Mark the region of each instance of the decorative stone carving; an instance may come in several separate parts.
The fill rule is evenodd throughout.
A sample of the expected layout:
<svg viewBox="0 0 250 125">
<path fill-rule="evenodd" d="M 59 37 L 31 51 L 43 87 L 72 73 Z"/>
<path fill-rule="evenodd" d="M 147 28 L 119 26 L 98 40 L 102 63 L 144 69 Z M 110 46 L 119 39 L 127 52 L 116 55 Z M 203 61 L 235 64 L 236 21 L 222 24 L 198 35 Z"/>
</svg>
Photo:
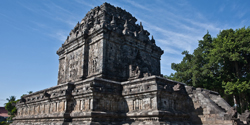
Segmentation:
<svg viewBox="0 0 250 125">
<path fill-rule="evenodd" d="M 140 71 L 138 66 L 136 66 L 136 67 L 133 71 L 133 69 L 132 65 L 129 65 L 129 69 L 130 75 L 129 75 L 131 79 L 139 78 L 140 74 Z"/>
<path fill-rule="evenodd" d="M 118 7 L 115 7 L 105 2 L 103 5 L 96 7 L 88 12 L 84 18 L 70 31 L 69 35 L 57 52 L 59 58 L 58 85 L 50 88 L 46 89 L 24 96 L 16 105 L 18 112 L 12 125 L 21 125 L 26 124 L 30 125 L 37 124 L 59 125 L 74 124 L 101 124 L 105 125 L 112 124 L 142 124 L 140 125 L 149 124 L 178 124 L 193 125 L 202 124 L 227 125 L 232 124 L 231 118 L 234 117 L 233 111 L 228 111 L 231 107 L 220 97 L 218 93 L 203 89 L 190 87 L 182 83 L 163 78 L 160 73 L 160 59 L 163 52 L 160 47 L 156 46 L 154 38 L 149 39 L 150 33 L 142 27 L 142 23 L 136 24 L 137 19 L 127 12 Z M 225 118 L 230 115 L 230 119 Z M 247 113 L 244 114 L 248 118 Z"/>
<path fill-rule="evenodd" d="M 26 99 L 22 97 L 21 96 L 20 102 L 24 102 L 25 104 L 26 100 Z"/>
<path fill-rule="evenodd" d="M 174 91 L 180 91 L 181 87 L 181 86 L 178 82 L 173 88 Z"/>
</svg>

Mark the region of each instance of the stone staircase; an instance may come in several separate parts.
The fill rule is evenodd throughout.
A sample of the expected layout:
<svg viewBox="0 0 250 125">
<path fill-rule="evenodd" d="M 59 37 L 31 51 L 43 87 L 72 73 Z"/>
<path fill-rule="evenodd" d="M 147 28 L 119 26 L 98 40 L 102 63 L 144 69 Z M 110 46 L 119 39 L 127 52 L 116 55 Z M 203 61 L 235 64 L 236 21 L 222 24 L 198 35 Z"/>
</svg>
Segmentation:
<svg viewBox="0 0 250 125">
<path fill-rule="evenodd" d="M 218 93 L 218 95 L 213 93 L 210 93 L 209 96 L 212 101 L 215 102 L 216 105 L 226 112 L 232 107 L 222 98 L 221 97 Z"/>
<path fill-rule="evenodd" d="M 186 88 L 187 92 L 194 102 L 196 102 L 195 107 L 196 107 L 194 113 L 194 114 L 198 114 L 199 118 L 200 117 L 202 124 L 213 125 L 232 125 L 232 120 L 227 120 L 225 119 L 225 115 L 230 108 L 231 108 L 229 104 L 216 92 L 208 90 L 202 88 L 198 88 L 190 87 L 186 86 Z M 196 110 L 201 108 L 202 109 L 202 113 L 198 110 Z"/>
</svg>

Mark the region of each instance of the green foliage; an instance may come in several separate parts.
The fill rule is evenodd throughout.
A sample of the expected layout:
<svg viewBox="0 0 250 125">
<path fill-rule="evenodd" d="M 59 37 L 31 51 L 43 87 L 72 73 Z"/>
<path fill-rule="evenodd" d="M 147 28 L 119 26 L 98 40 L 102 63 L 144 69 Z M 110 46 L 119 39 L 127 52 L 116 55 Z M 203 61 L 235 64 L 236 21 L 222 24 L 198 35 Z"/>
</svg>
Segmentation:
<svg viewBox="0 0 250 125">
<path fill-rule="evenodd" d="M 10 98 L 5 99 L 9 102 L 7 103 L 5 103 L 5 108 L 8 112 L 8 115 L 10 115 L 10 118 L 9 116 L 7 120 L 12 121 L 12 118 L 16 115 L 17 111 L 16 106 L 15 108 L 15 104 L 20 100 L 16 100 L 15 96 L 10 96 Z"/>
<path fill-rule="evenodd" d="M 9 101 L 7 102 L 9 103 L 5 103 L 5 108 L 8 112 L 9 113 L 7 114 L 11 116 L 7 118 L 7 122 L 8 121 L 12 122 L 14 120 L 12 120 L 14 116 L 15 118 L 17 111 L 17 110 L 15 106 L 16 104 L 19 100 L 18 99 L 17 101 L 15 96 L 11 96 L 5 100 Z M 9 123 L 7 123 L 4 121 L 5 122 L 0 122 L 0 125 L 9 125 Z M 30 94 L 34 92 L 31 91 L 26 92 Z M 20 97 L 23 98 L 21 97 L 27 95 L 28 94 L 24 94 Z"/>
<path fill-rule="evenodd" d="M 225 88 L 225 92 L 226 94 L 233 95 L 241 93 L 247 93 L 250 89 L 250 81 L 240 81 L 238 78 L 236 82 L 224 82 L 223 80 L 223 87 Z"/>
<path fill-rule="evenodd" d="M 16 104 L 19 100 L 18 99 L 17 101 L 15 96 L 11 96 L 5 100 L 9 101 L 7 102 L 9 103 L 5 103 L 5 108 L 8 112 L 8 116 L 9 115 L 11 116 L 7 118 L 7 121 L 12 121 L 12 118 L 16 116 L 17 110 L 15 106 Z M 26 92 L 30 94 L 34 92 L 31 91 Z M 5 123 L 0 123 L 0 125 L 3 125 L 1 124 L 5 125 Z M 20 97 L 23 98 L 21 97 L 27 95 L 25 94 L 24 94 Z M 7 122 L 6 125 L 8 125 Z"/>
<path fill-rule="evenodd" d="M 26 93 L 30 94 L 34 92 L 33 91 L 29 91 Z"/>
<path fill-rule="evenodd" d="M 10 124 L 5 121 L 1 121 L 3 122 L 0 122 L 0 125 L 8 125 Z"/>
<path fill-rule="evenodd" d="M 5 100 L 9 101 L 7 102 L 15 101 L 16 99 L 16 97 L 15 96 L 11 96 Z"/>
<path fill-rule="evenodd" d="M 250 28 L 244 27 L 236 30 L 230 29 L 221 31 L 216 38 L 212 38 L 208 32 L 204 35 L 203 40 L 200 40 L 198 46 L 191 55 L 187 51 L 181 52 L 184 56 L 182 61 L 179 63 L 172 63 L 171 68 L 177 72 L 166 77 L 167 78 L 185 83 L 196 87 L 200 87 L 217 91 L 223 96 L 227 96 L 225 94 L 232 96 L 236 96 L 237 103 L 239 104 L 242 111 L 250 106 L 250 98 L 249 100 L 250 92 L 250 43 Z"/>
</svg>

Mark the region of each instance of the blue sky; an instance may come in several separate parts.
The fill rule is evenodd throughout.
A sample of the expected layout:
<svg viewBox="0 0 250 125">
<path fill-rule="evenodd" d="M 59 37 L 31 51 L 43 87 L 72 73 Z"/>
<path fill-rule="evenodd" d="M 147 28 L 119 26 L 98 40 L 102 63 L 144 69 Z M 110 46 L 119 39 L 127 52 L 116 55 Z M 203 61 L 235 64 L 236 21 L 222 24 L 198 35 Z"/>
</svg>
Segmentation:
<svg viewBox="0 0 250 125">
<path fill-rule="evenodd" d="M 67 36 L 76 23 L 82 19 L 88 11 L 96 6 L 100 6 L 102 3 L 107 2 L 120 7 L 129 12 L 138 19 L 137 23 L 142 22 L 144 29 L 148 30 L 154 37 L 157 45 L 161 47 L 164 51 L 161 62 L 161 71 L 165 76 L 175 72 L 171 68 L 171 63 L 179 63 L 183 57 L 180 53 L 185 50 L 192 52 L 198 45 L 198 40 L 202 39 L 203 36 L 208 30 L 214 38 L 218 34 L 220 30 L 232 28 L 235 29 L 249 26 L 250 18 L 250 8 L 249 10 L 250 1 L 244 0 L 195 0 L 138 0 L 134 1 L 130 0 L 57 0 L 10 0 L 1 1 L 0 8 L 0 55 L 1 59 L 0 64 L 0 106 L 3 106 L 9 96 L 13 95 L 18 98 L 29 91 L 37 91 L 57 85 L 58 63 L 58 57 L 56 53 L 57 50 L 65 40 Z"/>
</svg>

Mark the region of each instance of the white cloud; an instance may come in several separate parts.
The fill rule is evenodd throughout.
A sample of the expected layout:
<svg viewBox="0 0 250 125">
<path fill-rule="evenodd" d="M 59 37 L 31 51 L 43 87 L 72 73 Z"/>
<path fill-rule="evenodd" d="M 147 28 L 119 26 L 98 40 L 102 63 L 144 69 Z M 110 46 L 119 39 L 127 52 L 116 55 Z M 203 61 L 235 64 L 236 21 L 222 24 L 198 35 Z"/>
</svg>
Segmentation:
<svg viewBox="0 0 250 125">
<path fill-rule="evenodd" d="M 246 16 L 244 15 L 248 12 L 244 11 L 241 11 L 237 14 L 238 18 L 242 18 L 244 16 Z"/>
<path fill-rule="evenodd" d="M 51 10 L 57 14 L 64 15 L 68 15 L 66 16 L 71 15 L 75 15 L 75 14 L 68 10 L 58 5 L 51 2 L 48 4 L 43 4 L 50 10 Z"/>
<path fill-rule="evenodd" d="M 225 5 L 221 5 L 219 9 L 219 12 L 223 12 L 225 8 Z"/>
<path fill-rule="evenodd" d="M 86 2 L 82 0 L 75 0 L 76 2 L 82 4 L 86 6 L 88 6 L 92 8 L 94 8 L 96 6 L 90 3 L 91 2 Z"/>
<path fill-rule="evenodd" d="M 125 0 L 125 1 L 138 8 L 149 11 L 153 11 L 147 7 L 145 7 L 145 6 L 135 2 L 136 1 L 129 0 Z"/>
<path fill-rule="evenodd" d="M 79 15 L 76 14 L 71 12 L 71 11 L 64 8 L 50 1 L 49 3 L 45 3 L 42 5 L 44 7 L 41 7 L 41 5 L 38 6 L 40 7 L 36 7 L 39 5 L 33 4 L 25 3 L 19 3 L 21 6 L 33 13 L 39 14 L 39 16 L 45 17 L 50 19 L 53 20 L 59 21 L 64 23 L 71 27 L 75 27 L 73 26 L 76 25 L 77 21 L 76 20 L 78 19 Z"/>
<path fill-rule="evenodd" d="M 196 34 L 189 34 L 179 33 L 172 31 L 161 28 L 144 21 L 143 21 L 147 28 L 151 29 L 153 31 L 158 33 L 155 34 L 161 34 L 159 35 L 164 36 L 165 39 L 160 39 L 159 41 L 161 45 L 170 46 L 174 48 L 177 48 L 183 51 L 184 50 L 193 51 L 191 50 L 195 48 L 194 43 L 197 44 L 197 40 L 201 37 L 194 35 Z M 171 51 L 171 53 L 176 53 L 179 51 Z M 157 42 L 157 39 L 156 40 Z"/>
<path fill-rule="evenodd" d="M 212 23 L 200 22 L 190 19 L 186 19 L 188 18 L 184 19 L 182 19 L 189 23 L 200 28 L 214 31 L 218 31 L 222 29 L 218 27 L 217 27 L 213 24 Z"/>
<path fill-rule="evenodd" d="M 54 38 L 59 40 L 60 41 L 64 42 L 66 40 L 67 36 L 67 32 L 63 30 L 62 30 L 53 31 L 56 33 L 52 34 L 47 34 L 50 36 Z"/>
<path fill-rule="evenodd" d="M 50 3 L 44 3 L 43 6 L 45 7 L 41 8 L 37 8 L 36 5 L 27 4 L 20 3 L 21 7 L 22 6 L 31 12 L 47 18 L 47 20 L 53 20 L 57 22 L 65 23 L 68 26 L 66 27 L 73 28 L 77 23 L 78 17 L 80 18 L 78 14 L 71 12 L 73 11 L 68 10 L 63 7 L 59 6 L 59 5 L 52 2 L 48 2 Z M 71 31 L 66 31 L 67 28 L 59 29 L 57 27 L 57 29 L 48 24 L 44 23 L 40 21 L 34 20 L 29 21 L 34 24 L 36 25 L 33 27 L 28 27 L 34 30 L 44 34 L 54 38 L 60 41 L 64 42 L 67 37 L 68 32 L 70 32 Z M 38 27 L 40 28 L 35 28 Z M 45 31 L 47 32 L 44 32 Z"/>
<path fill-rule="evenodd" d="M 4 20 L 8 22 L 12 22 L 7 24 L 9 25 L 9 26 L 17 30 L 22 31 L 24 30 L 20 28 L 19 27 L 16 23 L 17 23 L 17 20 L 15 20 L 4 14 L 0 13 L 1 18 L 2 16 L 1 21 L 5 21 Z"/>
</svg>

